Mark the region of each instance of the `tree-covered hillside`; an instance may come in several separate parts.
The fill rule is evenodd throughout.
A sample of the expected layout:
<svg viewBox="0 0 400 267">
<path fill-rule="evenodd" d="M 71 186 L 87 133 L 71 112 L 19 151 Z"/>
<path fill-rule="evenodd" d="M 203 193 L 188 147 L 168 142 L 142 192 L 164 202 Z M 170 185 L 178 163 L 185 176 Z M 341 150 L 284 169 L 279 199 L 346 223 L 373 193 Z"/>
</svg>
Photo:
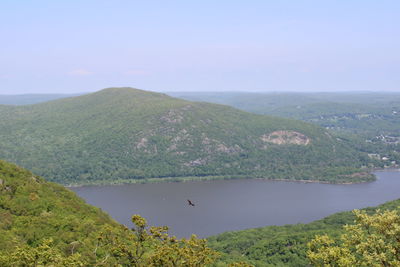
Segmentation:
<svg viewBox="0 0 400 267">
<path fill-rule="evenodd" d="M 326 93 L 241 93 L 226 92 L 222 93 L 214 92 L 205 93 L 183 92 L 170 94 L 186 99 L 230 105 L 243 110 L 260 114 L 284 117 L 302 120 L 326 128 L 332 135 L 336 135 L 350 146 L 359 151 L 369 153 L 378 167 L 400 165 L 400 93 L 376 92 L 348 92 Z"/>
<path fill-rule="evenodd" d="M 30 169 L 48 179 L 66 184 L 80 184 L 124 182 L 134 179 L 193 176 L 198 177 L 210 176 L 217 177 L 260 177 L 276 179 L 298 179 L 337 182 L 360 181 L 371 180 L 371 176 L 365 173 L 360 173 L 360 167 L 369 163 L 367 155 L 346 146 L 344 142 L 333 137 L 322 128 L 296 120 L 251 114 L 227 106 L 205 103 L 191 102 L 156 93 L 129 88 L 110 88 L 92 94 L 62 99 L 40 104 L 24 106 L 12 106 L 0 105 L 0 157 Z"/>
<path fill-rule="evenodd" d="M 64 256 L 71 255 L 74 250 L 89 260 L 95 258 L 90 248 L 95 248 L 97 236 L 106 226 L 118 229 L 119 225 L 99 209 L 86 204 L 72 192 L 59 185 L 48 182 L 24 169 L 0 160 L 0 253 L 6 255 L 15 251 L 17 247 L 37 247 L 45 240 L 53 240 L 52 247 Z"/>
<path fill-rule="evenodd" d="M 148 227 L 146 221 L 138 215 L 132 216 L 132 221 L 135 225 L 134 231 L 116 223 L 106 214 L 99 209 L 88 205 L 72 192 L 59 185 L 49 182 L 20 167 L 0 160 L 0 266 L 8 267 L 43 266 L 207 266 L 217 259 L 218 254 L 207 247 L 205 240 L 194 238 L 180 240 L 167 234 L 167 227 Z"/>
<path fill-rule="evenodd" d="M 234 232 L 228 232 L 208 238 L 210 247 L 224 254 L 222 260 L 226 262 L 233 261 L 246 261 L 260 267 L 265 266 L 309 266 L 309 261 L 307 258 L 307 243 L 314 239 L 316 235 L 328 235 L 334 238 L 338 238 L 344 231 L 343 226 L 347 224 L 352 224 L 355 219 L 354 213 L 348 211 L 334 214 L 323 219 L 306 224 L 300 224 L 280 226 L 270 226 Z M 378 210 L 400 210 L 400 200 L 395 200 L 381 205 L 377 207 L 362 209 L 371 215 Z M 347 267 L 353 265 L 343 265 Z"/>
</svg>

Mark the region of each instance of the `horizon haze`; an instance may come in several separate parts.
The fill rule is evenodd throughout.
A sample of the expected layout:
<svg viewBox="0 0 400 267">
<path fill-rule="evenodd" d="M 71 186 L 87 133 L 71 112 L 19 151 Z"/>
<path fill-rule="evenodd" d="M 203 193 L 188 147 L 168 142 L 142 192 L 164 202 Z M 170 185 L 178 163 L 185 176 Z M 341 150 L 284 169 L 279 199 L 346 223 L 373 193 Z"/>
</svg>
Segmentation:
<svg viewBox="0 0 400 267">
<path fill-rule="evenodd" d="M 6 41 L 1 43 L 0 68 L 0 94 L 71 94 L 96 91 L 102 88 L 126 86 L 161 92 L 196 91 L 300 92 L 355 91 L 399 91 L 400 75 L 400 18 L 398 14 L 400 1 L 331 1 L 317 2 L 308 0 L 298 1 L 217 1 L 188 2 L 184 1 L 163 2 L 159 1 L 118 1 L 118 3 L 105 1 L 44 1 L 32 2 L 4 1 L 0 4 L 0 33 Z"/>
</svg>

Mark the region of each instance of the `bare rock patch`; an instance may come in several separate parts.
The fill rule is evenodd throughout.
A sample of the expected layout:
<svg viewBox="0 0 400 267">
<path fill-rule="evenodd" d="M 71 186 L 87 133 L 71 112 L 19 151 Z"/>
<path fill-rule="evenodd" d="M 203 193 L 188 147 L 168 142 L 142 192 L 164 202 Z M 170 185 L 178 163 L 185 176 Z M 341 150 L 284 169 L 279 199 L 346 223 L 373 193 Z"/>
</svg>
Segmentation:
<svg viewBox="0 0 400 267">
<path fill-rule="evenodd" d="M 310 138 L 303 134 L 295 131 L 282 130 L 280 131 L 275 131 L 271 133 L 262 135 L 260 138 L 263 142 L 271 143 L 279 145 L 293 144 L 298 145 L 306 145 L 310 144 L 311 140 Z"/>
</svg>

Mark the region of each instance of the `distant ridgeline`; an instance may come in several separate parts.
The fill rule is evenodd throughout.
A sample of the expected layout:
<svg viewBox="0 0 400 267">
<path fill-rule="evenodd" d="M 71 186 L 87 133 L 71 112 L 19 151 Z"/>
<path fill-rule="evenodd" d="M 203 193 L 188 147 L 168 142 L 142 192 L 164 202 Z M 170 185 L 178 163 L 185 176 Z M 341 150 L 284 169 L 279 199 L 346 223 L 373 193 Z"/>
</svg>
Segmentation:
<svg viewBox="0 0 400 267">
<path fill-rule="evenodd" d="M 400 137 L 400 93 L 358 92 L 349 93 L 345 92 L 329 93 L 290 93 L 286 92 L 278 93 L 255 93 L 211 92 L 206 93 L 194 92 L 186 92 L 174 93 L 169 94 L 189 100 L 204 101 L 228 105 L 251 112 L 262 114 L 293 118 L 311 122 L 336 131 L 355 133 L 372 137 L 383 134 L 384 135 L 390 133 Z"/>
<path fill-rule="evenodd" d="M 316 180 L 330 182 L 354 182 L 372 180 L 373 176 L 359 169 L 363 166 L 368 166 L 371 160 L 366 153 L 362 153 L 329 134 L 325 129 L 311 124 L 291 119 L 252 114 L 222 105 L 187 101 L 152 92 L 129 88 L 109 88 L 95 93 L 26 106 L 14 106 L 0 105 L 0 158 L 19 164 L 50 180 L 66 184 L 99 184 L 127 182 L 139 179 L 158 178 L 206 177 L 211 178 L 240 178 L 259 177 L 271 179 Z"/>
<path fill-rule="evenodd" d="M 0 104 L 7 105 L 25 105 L 34 104 L 38 103 L 45 102 L 62 98 L 70 97 L 80 95 L 82 94 L 24 94 L 22 95 L 0 95 Z"/>
</svg>

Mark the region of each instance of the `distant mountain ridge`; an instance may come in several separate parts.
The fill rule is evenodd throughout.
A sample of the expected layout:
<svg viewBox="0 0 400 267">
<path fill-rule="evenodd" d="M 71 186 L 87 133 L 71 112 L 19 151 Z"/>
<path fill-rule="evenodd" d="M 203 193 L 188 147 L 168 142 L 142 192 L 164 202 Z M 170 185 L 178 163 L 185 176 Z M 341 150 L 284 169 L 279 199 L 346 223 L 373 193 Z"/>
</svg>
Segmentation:
<svg viewBox="0 0 400 267">
<path fill-rule="evenodd" d="M 10 95 L 0 95 L 0 105 L 24 105 L 35 104 L 49 101 L 63 98 L 76 96 L 81 95 L 84 93 L 79 93 L 77 94 L 32 94 Z"/>
<path fill-rule="evenodd" d="M 170 95 L 188 100 L 197 101 L 204 101 L 215 103 L 229 105 L 250 112 L 261 114 L 285 117 L 306 121 L 341 132 L 347 132 L 354 133 L 370 138 L 381 134 L 394 135 L 398 136 L 400 133 L 400 93 L 396 92 L 359 92 L 317 93 L 297 93 L 293 92 L 271 93 L 219 92 L 175 92 Z"/>
<path fill-rule="evenodd" d="M 234 178 L 257 177 L 278 179 L 316 180 L 334 182 L 364 181 L 372 179 L 370 175 L 360 172 L 359 167 L 368 163 L 368 156 L 349 148 L 331 136 L 322 128 L 296 120 L 252 114 L 223 105 L 185 101 L 162 94 L 130 88 L 108 88 L 95 93 L 26 106 L 14 106 L 0 105 L 0 157 L 19 164 L 49 179 L 66 184 L 88 184 L 125 182 L 138 179 L 173 177 L 219 177 Z"/>
</svg>

